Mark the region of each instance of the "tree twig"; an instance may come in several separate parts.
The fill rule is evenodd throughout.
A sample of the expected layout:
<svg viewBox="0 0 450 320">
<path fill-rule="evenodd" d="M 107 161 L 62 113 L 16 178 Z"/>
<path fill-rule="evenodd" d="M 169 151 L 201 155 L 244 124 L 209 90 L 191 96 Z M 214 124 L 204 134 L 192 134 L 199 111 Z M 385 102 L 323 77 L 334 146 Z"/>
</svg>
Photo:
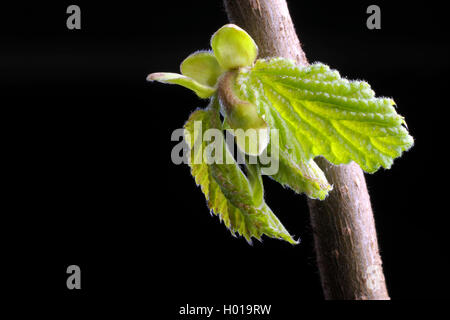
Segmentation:
<svg viewBox="0 0 450 320">
<path fill-rule="evenodd" d="M 379 253 L 376 232 L 370 200 L 363 172 L 356 163 L 352 163 L 348 165 L 334 166 L 321 157 L 316 161 L 325 173 L 328 181 L 335 187 L 325 201 L 309 200 L 310 215 L 314 233 L 316 255 L 324 293 L 326 299 L 376 299 L 381 300 L 390 299 L 387 291 Z M 258 44 L 260 57 L 280 56 L 296 60 L 299 65 L 306 66 L 308 63 L 297 36 L 285 0 L 223 0 L 230 21 L 240 26 L 248 32 Z"/>
</svg>

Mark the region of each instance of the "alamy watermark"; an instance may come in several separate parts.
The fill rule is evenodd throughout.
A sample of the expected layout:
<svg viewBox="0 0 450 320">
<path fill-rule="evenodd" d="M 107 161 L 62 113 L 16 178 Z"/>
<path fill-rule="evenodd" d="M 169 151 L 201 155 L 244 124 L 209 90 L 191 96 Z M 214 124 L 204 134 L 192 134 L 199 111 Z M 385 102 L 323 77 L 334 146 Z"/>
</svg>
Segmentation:
<svg viewBox="0 0 450 320">
<path fill-rule="evenodd" d="M 279 169 L 279 134 L 277 129 L 272 129 L 268 132 L 270 137 L 269 142 L 270 148 L 265 148 L 261 154 L 257 156 L 245 156 L 239 149 L 234 147 L 234 142 L 235 136 L 245 137 L 244 141 L 249 144 L 258 140 L 258 129 L 248 129 L 244 131 L 243 129 L 229 129 L 225 130 L 225 136 L 223 131 L 219 129 L 212 129 L 202 130 L 202 121 L 195 121 L 194 126 L 195 142 L 192 148 L 193 155 L 191 155 L 191 149 L 186 140 L 194 137 L 185 137 L 185 130 L 181 128 L 177 129 L 172 132 L 171 141 L 179 141 L 172 149 L 171 156 L 172 162 L 177 165 L 182 164 L 188 164 L 190 160 L 194 164 L 200 164 L 204 163 L 209 164 L 231 164 L 236 163 L 242 165 L 246 163 L 254 164 L 259 163 L 261 165 L 263 174 L 270 175 L 276 174 Z M 203 132 L 203 135 L 199 134 Z"/>
</svg>

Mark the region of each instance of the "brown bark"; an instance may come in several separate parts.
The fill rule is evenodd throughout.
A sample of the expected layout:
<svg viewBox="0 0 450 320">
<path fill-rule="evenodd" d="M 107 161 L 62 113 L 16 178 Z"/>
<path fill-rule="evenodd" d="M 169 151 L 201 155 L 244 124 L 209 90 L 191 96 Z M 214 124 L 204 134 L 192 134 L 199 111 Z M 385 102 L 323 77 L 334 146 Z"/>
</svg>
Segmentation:
<svg viewBox="0 0 450 320">
<path fill-rule="evenodd" d="M 325 299 L 376 299 L 380 300 L 389 299 L 381 264 L 373 215 L 369 196 L 363 172 L 356 163 L 352 163 L 348 165 L 334 166 L 321 157 L 316 160 L 325 173 L 328 180 L 335 187 L 325 201 L 309 200 L 310 215 L 314 234 L 316 253 Z M 260 57 L 280 56 L 296 60 L 298 64 L 304 66 L 308 63 L 295 31 L 285 0 L 223 0 L 230 21 L 245 29 L 255 40 L 258 45 Z"/>
</svg>

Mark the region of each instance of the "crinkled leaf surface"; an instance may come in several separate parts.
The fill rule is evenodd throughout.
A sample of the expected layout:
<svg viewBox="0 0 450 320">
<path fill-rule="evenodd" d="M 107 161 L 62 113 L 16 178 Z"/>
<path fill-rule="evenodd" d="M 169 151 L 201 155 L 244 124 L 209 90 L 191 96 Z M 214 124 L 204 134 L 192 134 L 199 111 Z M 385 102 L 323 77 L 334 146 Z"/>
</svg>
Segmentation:
<svg viewBox="0 0 450 320">
<path fill-rule="evenodd" d="M 211 96 L 215 93 L 216 89 L 207 85 L 198 82 L 192 78 L 180 74 L 174 73 L 152 73 L 147 77 L 147 81 L 157 81 L 162 83 L 171 84 L 175 84 L 180 85 L 193 91 L 201 98 L 206 98 Z"/>
<path fill-rule="evenodd" d="M 339 73 L 322 64 L 316 64 L 303 68 L 296 66 L 294 62 L 283 58 L 258 60 L 253 69 L 242 69 L 237 79 L 241 94 L 257 105 L 259 113 L 263 115 L 270 127 L 279 129 L 281 158 L 292 164 L 311 164 L 314 169 L 306 171 L 317 171 L 310 161 L 316 156 L 321 155 L 334 164 L 345 164 L 355 160 L 366 172 L 374 172 L 381 166 L 389 169 L 394 159 L 413 145 L 413 140 L 404 126 L 404 118 L 396 113 L 393 100 L 388 98 L 377 98 L 367 83 L 360 81 L 349 81 L 340 77 Z M 279 177 L 273 177 L 286 185 L 286 180 Z M 313 180 L 319 177 L 313 173 Z"/>
<path fill-rule="evenodd" d="M 201 188 L 207 200 L 210 210 L 221 218 L 233 234 L 237 233 L 243 236 L 250 242 L 252 237 L 260 239 L 263 234 L 275 238 L 283 239 L 291 243 L 296 243 L 267 205 L 259 199 L 255 202 L 249 181 L 232 157 L 223 139 L 224 160 L 230 161 L 222 164 L 213 163 L 209 164 L 204 158 L 204 150 L 210 142 L 200 140 L 204 135 L 205 131 L 212 128 L 222 128 L 218 108 L 213 106 L 214 102 L 205 110 L 198 110 L 192 113 L 185 125 L 185 138 L 190 148 L 189 165 L 196 182 Z M 194 124 L 201 122 L 201 127 Z"/>
<path fill-rule="evenodd" d="M 200 51 L 194 53 L 189 56 L 181 63 L 180 68 L 181 73 L 185 76 L 189 77 L 202 84 L 211 87 L 215 86 L 218 78 L 224 71 L 220 66 L 217 60 L 212 51 Z"/>
</svg>

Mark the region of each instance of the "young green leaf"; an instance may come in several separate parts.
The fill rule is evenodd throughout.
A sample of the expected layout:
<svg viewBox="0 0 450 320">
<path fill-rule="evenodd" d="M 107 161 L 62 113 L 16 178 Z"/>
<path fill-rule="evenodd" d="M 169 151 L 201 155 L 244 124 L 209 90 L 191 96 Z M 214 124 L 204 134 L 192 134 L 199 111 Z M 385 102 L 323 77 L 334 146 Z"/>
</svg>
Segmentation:
<svg viewBox="0 0 450 320">
<path fill-rule="evenodd" d="M 208 144 L 200 139 L 208 129 L 221 129 L 221 125 L 218 108 L 213 105 L 218 103 L 213 100 L 207 110 L 198 110 L 193 113 L 185 125 L 185 138 L 190 148 L 189 165 L 196 182 L 201 188 L 213 213 L 220 217 L 233 234 L 237 233 L 243 236 L 250 242 L 252 237 L 260 239 L 263 234 L 273 238 L 283 239 L 293 244 L 297 243 L 289 234 L 270 209 L 255 193 L 260 194 L 261 190 L 253 190 L 255 184 L 250 184 L 247 178 L 232 157 L 223 139 L 220 143 L 223 149 L 224 163 L 220 164 L 214 162 L 210 164 L 204 159 L 204 151 Z M 195 122 L 203 124 L 195 126 Z M 251 174 L 256 173 L 252 170 Z"/>
<path fill-rule="evenodd" d="M 338 73 L 321 64 L 315 64 L 305 68 L 300 68 L 287 59 L 278 58 L 266 60 L 258 60 L 252 70 L 242 70 L 237 81 L 242 92 L 249 100 L 257 105 L 259 113 L 265 116 L 265 120 L 270 126 L 280 129 L 280 151 L 291 154 L 295 163 L 306 162 L 320 155 L 335 164 L 345 164 L 355 160 L 366 172 L 375 172 L 381 166 L 389 169 L 395 157 L 399 157 L 403 151 L 408 150 L 413 144 L 413 140 L 403 125 L 404 119 L 395 112 L 393 99 L 376 98 L 369 85 L 365 82 L 342 79 Z"/>
</svg>

